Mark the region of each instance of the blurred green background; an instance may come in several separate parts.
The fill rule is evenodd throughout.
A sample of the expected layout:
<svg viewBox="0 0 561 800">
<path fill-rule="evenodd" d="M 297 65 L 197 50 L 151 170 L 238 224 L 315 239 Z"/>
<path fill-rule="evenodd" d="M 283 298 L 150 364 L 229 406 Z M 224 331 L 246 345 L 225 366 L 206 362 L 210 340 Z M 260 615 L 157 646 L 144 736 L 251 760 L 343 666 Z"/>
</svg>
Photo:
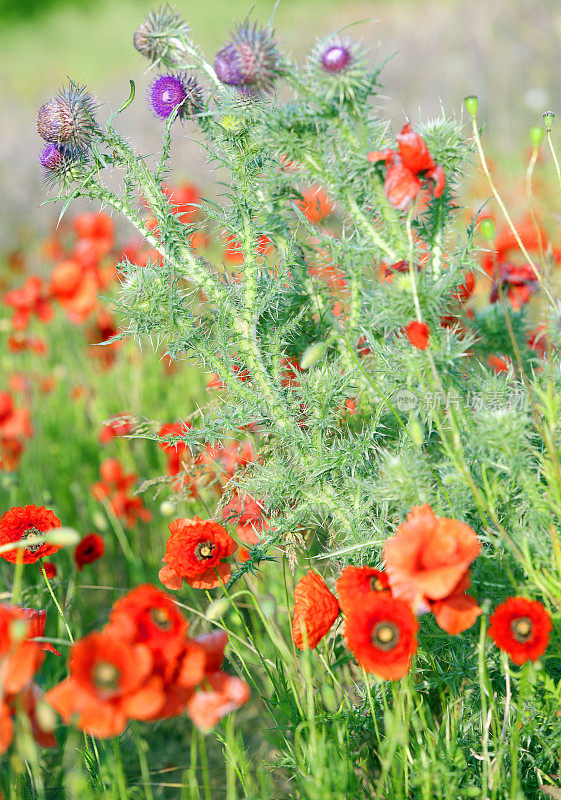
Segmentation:
<svg viewBox="0 0 561 800">
<path fill-rule="evenodd" d="M 384 96 L 379 98 L 380 112 L 392 119 L 393 128 L 397 130 L 406 118 L 431 117 L 444 110 L 460 115 L 465 94 L 478 94 L 488 142 L 496 155 L 504 157 L 520 151 L 530 125 L 540 122 L 542 111 L 561 108 L 561 76 L 558 63 L 561 32 L 561 3 L 557 0 L 279 0 L 274 23 L 282 47 L 301 60 L 312 47 L 317 37 L 356 21 L 349 33 L 364 42 L 377 60 L 392 56 L 383 73 Z M 101 116 L 111 111 L 128 93 L 128 77 L 137 80 L 137 99 L 121 125 L 145 153 L 157 150 L 161 127 L 147 110 L 145 96 L 151 76 L 145 76 L 145 63 L 132 46 L 132 33 L 154 3 L 137 0 L 0 0 L 0 233 L 7 242 L 28 235 L 29 228 L 43 230 L 54 216 L 51 207 L 37 208 L 45 195 L 36 159 L 42 145 L 35 131 L 35 110 L 69 76 L 88 85 L 101 102 Z M 192 28 L 193 36 L 211 59 L 226 37 L 232 24 L 252 10 L 254 19 L 267 22 L 275 0 L 178 0 L 176 5 Z M 199 150 L 188 140 L 194 130 L 188 126 L 175 131 L 175 162 L 180 175 L 205 183 L 212 179 Z"/>
</svg>

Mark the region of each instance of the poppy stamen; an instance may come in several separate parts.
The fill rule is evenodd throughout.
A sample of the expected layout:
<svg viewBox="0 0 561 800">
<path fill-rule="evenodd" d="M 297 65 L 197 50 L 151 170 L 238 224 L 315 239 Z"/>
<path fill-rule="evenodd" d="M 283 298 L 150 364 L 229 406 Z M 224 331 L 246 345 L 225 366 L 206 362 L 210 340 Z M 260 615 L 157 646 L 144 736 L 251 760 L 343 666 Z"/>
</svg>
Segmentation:
<svg viewBox="0 0 561 800">
<path fill-rule="evenodd" d="M 201 561 L 207 560 L 212 558 L 213 552 L 216 546 L 212 541 L 206 540 L 198 544 L 195 549 L 195 555 L 198 560 Z"/>
<path fill-rule="evenodd" d="M 21 538 L 25 539 L 37 536 L 42 536 L 44 532 L 34 527 L 32 527 L 25 530 Z M 33 553 L 37 552 L 42 546 L 43 548 L 43 543 L 39 543 L 34 545 L 31 545 L 25 548 L 28 552 Z"/>
<path fill-rule="evenodd" d="M 516 641 L 523 644 L 529 641 L 533 634 L 533 625 L 532 620 L 528 617 L 521 617 L 512 621 L 511 626 L 512 633 Z"/>
<path fill-rule="evenodd" d="M 100 661 L 95 666 L 93 672 L 93 681 L 96 687 L 102 690 L 110 691 L 114 691 L 118 688 L 120 673 L 117 667 L 110 662 Z"/>
<path fill-rule="evenodd" d="M 161 607 L 150 609 L 150 615 L 151 619 L 155 626 L 162 630 L 169 630 L 172 626 L 172 621 L 168 610 Z"/>
<path fill-rule="evenodd" d="M 400 639 L 400 631 L 397 625 L 389 621 L 383 621 L 377 624 L 376 624 L 373 630 L 371 639 L 374 646 L 386 652 L 391 650 L 396 647 Z"/>
</svg>

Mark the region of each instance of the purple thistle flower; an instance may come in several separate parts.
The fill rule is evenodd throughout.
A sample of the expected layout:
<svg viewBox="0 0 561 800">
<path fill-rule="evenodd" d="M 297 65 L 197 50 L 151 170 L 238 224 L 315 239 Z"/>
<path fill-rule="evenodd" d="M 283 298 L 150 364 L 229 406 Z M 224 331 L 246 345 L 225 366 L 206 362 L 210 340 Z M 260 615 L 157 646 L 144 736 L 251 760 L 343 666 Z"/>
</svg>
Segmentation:
<svg viewBox="0 0 561 800">
<path fill-rule="evenodd" d="M 58 185 L 62 188 L 66 188 L 77 178 L 80 171 L 80 167 L 86 160 L 83 155 L 79 157 L 73 155 L 67 147 L 63 146 L 58 147 L 51 143 L 47 143 L 44 147 L 39 157 L 39 161 L 44 169 L 44 177 L 47 184 L 51 186 Z"/>
<path fill-rule="evenodd" d="M 160 75 L 154 81 L 150 90 L 150 104 L 155 114 L 164 119 L 168 119 L 179 105 L 177 116 L 184 119 L 195 115 L 201 106 L 201 93 L 195 78 L 187 78 L 184 72 L 179 73 Z"/>
<path fill-rule="evenodd" d="M 352 59 L 352 55 L 349 49 L 342 44 L 333 44 L 326 49 L 321 56 L 321 63 L 324 70 L 328 72 L 341 72 L 348 66 Z"/>
<path fill-rule="evenodd" d="M 95 119 L 96 104 L 93 97 L 87 92 L 86 88 L 70 81 L 68 86 L 63 88 L 56 97 L 52 98 L 39 109 L 37 117 L 37 128 L 40 135 L 44 140 L 58 147 L 65 146 L 72 155 L 85 152 L 90 146 L 98 131 Z"/>
<path fill-rule="evenodd" d="M 56 169 L 56 168 L 64 158 L 64 154 L 54 145 L 51 143 L 47 143 L 44 147 L 40 155 L 40 164 L 46 169 Z"/>
</svg>

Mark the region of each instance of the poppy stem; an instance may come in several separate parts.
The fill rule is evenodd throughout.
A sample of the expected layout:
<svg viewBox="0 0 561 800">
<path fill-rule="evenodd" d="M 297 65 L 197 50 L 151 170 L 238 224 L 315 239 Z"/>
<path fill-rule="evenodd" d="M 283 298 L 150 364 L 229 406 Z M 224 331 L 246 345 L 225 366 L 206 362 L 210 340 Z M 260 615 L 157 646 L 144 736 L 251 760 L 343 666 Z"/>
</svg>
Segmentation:
<svg viewBox="0 0 561 800">
<path fill-rule="evenodd" d="M 74 639 L 63 611 L 57 598 L 53 590 L 45 569 L 43 565 L 41 565 L 41 572 L 46 583 L 49 592 L 67 631 L 70 641 L 74 644 Z"/>
</svg>

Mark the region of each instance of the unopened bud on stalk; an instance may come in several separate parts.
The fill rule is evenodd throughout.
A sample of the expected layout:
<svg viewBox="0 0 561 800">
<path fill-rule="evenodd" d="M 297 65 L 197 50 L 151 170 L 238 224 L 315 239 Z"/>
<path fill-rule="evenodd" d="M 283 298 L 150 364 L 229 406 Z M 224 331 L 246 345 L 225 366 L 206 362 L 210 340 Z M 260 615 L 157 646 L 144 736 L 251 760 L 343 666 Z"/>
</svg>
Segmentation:
<svg viewBox="0 0 561 800">
<path fill-rule="evenodd" d="M 474 95 L 470 95 L 472 96 L 467 96 L 464 100 L 466 108 L 471 117 L 475 119 L 478 109 L 478 98 Z"/>
<path fill-rule="evenodd" d="M 530 129 L 530 140 L 533 147 L 537 149 L 541 144 L 543 140 L 545 133 L 544 129 L 540 126 L 532 126 Z"/>
<path fill-rule="evenodd" d="M 495 236 L 495 227 L 494 222 L 491 218 L 486 218 L 480 221 L 480 231 L 483 237 L 488 241 L 493 241 Z"/>
<path fill-rule="evenodd" d="M 78 179 L 82 171 L 83 163 L 84 159 L 78 159 L 73 157 L 68 148 L 63 145 L 58 147 L 51 143 L 47 143 L 40 154 L 39 160 L 44 169 L 44 178 L 46 183 L 50 186 L 56 185 L 63 190 Z"/>
<path fill-rule="evenodd" d="M 547 132 L 551 131 L 555 115 L 554 111 L 548 111 L 543 114 L 544 125 Z"/>
<path fill-rule="evenodd" d="M 167 5 L 155 11 L 150 12 L 143 23 L 138 27 L 133 36 L 133 44 L 136 50 L 153 63 L 158 62 L 165 66 L 173 68 L 179 66 L 183 61 L 186 54 L 186 50 L 183 41 L 189 34 L 189 29 L 187 24 L 171 6 Z"/>
<path fill-rule="evenodd" d="M 328 346 L 326 342 L 317 342 L 308 347 L 303 354 L 300 363 L 300 368 L 305 371 L 315 364 L 322 358 L 326 351 Z"/>
</svg>

